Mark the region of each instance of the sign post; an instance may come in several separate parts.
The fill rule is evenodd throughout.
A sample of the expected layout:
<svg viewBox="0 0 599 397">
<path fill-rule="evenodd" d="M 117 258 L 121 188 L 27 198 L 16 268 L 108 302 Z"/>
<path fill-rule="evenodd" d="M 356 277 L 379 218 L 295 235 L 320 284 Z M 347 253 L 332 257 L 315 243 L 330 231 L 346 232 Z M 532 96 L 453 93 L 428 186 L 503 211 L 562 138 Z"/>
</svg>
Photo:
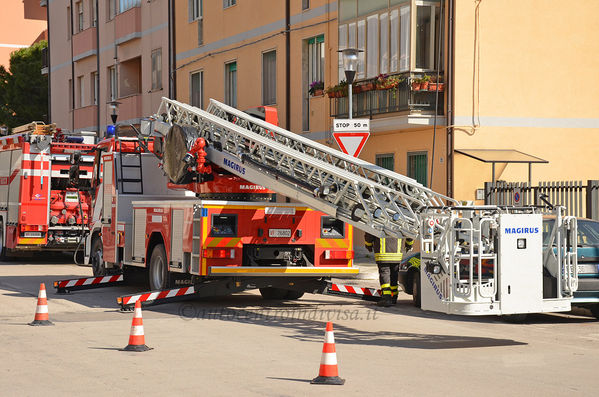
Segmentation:
<svg viewBox="0 0 599 397">
<path fill-rule="evenodd" d="M 364 146 L 370 134 L 369 119 L 334 119 L 333 131 L 333 135 L 340 149 L 345 153 L 353 156 L 358 157 Z"/>
</svg>

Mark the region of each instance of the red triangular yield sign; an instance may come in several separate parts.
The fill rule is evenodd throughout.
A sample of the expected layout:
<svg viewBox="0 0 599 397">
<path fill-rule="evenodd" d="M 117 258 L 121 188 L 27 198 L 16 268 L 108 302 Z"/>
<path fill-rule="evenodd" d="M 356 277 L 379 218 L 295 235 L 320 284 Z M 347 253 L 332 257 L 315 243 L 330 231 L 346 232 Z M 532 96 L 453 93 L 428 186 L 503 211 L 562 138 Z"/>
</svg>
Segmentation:
<svg viewBox="0 0 599 397">
<path fill-rule="evenodd" d="M 333 135 L 335 139 L 341 150 L 345 153 L 353 156 L 358 157 L 364 146 L 370 134 L 369 132 L 334 132 Z"/>
</svg>

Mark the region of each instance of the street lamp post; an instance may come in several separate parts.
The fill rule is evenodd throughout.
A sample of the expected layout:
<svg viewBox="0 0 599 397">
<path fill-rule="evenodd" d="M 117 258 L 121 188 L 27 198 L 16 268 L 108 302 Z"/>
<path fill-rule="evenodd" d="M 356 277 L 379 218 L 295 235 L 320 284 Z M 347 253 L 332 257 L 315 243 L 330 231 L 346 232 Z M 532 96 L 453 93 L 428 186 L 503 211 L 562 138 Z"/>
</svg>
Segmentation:
<svg viewBox="0 0 599 397">
<path fill-rule="evenodd" d="M 346 48 L 337 52 L 341 52 L 343 59 L 343 63 L 346 80 L 348 84 L 349 112 L 349 119 L 352 119 L 353 106 L 352 97 L 352 85 L 357 71 L 358 61 L 358 55 L 362 50 L 354 48 Z"/>
<path fill-rule="evenodd" d="M 113 124 L 109 126 L 107 126 L 107 136 L 112 136 L 116 135 L 116 123 L 118 116 L 118 108 L 120 104 L 120 102 L 116 101 L 110 101 L 109 103 L 108 101 L 109 108 L 111 112 L 110 116 Z"/>
</svg>

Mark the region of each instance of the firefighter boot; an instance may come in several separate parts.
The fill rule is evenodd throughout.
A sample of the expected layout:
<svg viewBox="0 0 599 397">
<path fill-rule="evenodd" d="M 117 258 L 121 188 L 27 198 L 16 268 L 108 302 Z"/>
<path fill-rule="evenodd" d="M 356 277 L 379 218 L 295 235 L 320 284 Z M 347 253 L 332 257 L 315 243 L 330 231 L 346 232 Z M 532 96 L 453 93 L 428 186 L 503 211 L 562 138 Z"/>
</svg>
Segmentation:
<svg viewBox="0 0 599 397">
<path fill-rule="evenodd" d="M 398 298 L 398 286 L 396 285 L 390 287 L 391 291 L 391 302 L 394 306 L 397 302 Z"/>
<path fill-rule="evenodd" d="M 387 307 L 391 306 L 392 302 L 392 295 L 391 291 L 390 286 L 389 284 L 383 284 L 381 290 L 381 299 L 377 302 L 377 306 L 382 307 Z"/>
</svg>

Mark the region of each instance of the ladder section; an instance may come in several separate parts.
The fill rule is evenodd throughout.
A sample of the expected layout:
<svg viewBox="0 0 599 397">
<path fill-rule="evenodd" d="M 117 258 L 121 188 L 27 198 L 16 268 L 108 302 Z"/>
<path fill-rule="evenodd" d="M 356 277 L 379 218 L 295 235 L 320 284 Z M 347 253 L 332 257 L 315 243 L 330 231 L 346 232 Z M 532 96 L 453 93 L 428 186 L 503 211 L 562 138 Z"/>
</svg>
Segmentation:
<svg viewBox="0 0 599 397">
<path fill-rule="evenodd" d="M 198 136 L 208 141 L 207 153 L 210 161 L 254 183 L 263 185 L 315 208 L 377 236 L 417 237 L 419 230 L 419 211 L 426 207 L 440 207 L 453 200 L 435 193 L 411 179 L 344 154 L 338 151 L 316 143 L 241 113 L 239 117 L 223 113 L 217 116 L 190 105 L 163 98 L 157 116 L 170 124 L 191 125 L 198 129 Z M 247 122 L 241 121 L 241 116 L 249 118 Z M 228 119 L 235 121 L 242 125 L 232 124 Z"/>
<path fill-rule="evenodd" d="M 121 149 L 119 152 L 119 164 L 121 191 L 124 194 L 143 194 L 143 188 L 142 153 L 142 149 L 139 145 L 137 138 L 119 138 Z M 133 151 L 123 151 L 123 141 L 135 146 Z"/>
<path fill-rule="evenodd" d="M 458 205 L 457 201 L 428 189 L 415 180 L 349 155 L 307 138 L 261 120 L 211 98 L 207 111 L 223 119 L 289 147 L 305 155 L 322 161 L 336 168 L 340 168 L 346 171 L 381 185 L 394 189 L 402 190 L 413 197 L 415 201 L 425 202 L 428 207 L 442 206 L 443 204 L 452 205 Z"/>
</svg>

